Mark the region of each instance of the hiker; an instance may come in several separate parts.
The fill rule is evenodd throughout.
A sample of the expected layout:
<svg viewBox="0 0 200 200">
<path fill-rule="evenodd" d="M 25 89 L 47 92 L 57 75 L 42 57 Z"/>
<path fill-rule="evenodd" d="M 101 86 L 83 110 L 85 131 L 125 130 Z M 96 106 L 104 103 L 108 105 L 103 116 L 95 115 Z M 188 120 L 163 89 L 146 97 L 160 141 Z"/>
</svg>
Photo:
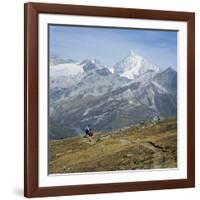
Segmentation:
<svg viewBox="0 0 200 200">
<path fill-rule="evenodd" d="M 90 142 L 92 141 L 92 139 L 93 133 L 91 128 L 90 125 L 87 125 L 85 129 L 85 132 L 88 137 Z"/>
</svg>

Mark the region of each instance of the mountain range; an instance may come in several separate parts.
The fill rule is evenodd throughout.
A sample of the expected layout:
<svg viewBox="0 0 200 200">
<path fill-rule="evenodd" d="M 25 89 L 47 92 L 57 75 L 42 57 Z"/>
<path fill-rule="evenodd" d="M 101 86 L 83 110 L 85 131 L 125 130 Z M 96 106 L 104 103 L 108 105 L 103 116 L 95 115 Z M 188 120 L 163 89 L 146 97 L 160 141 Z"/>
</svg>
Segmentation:
<svg viewBox="0 0 200 200">
<path fill-rule="evenodd" d="M 51 139 L 56 139 L 75 136 L 83 132 L 84 128 L 87 124 L 91 125 L 94 131 L 108 131 L 136 124 L 142 121 L 151 120 L 156 117 L 162 117 L 164 118 L 177 116 L 177 73 L 173 68 L 169 67 L 163 70 L 158 66 L 151 63 L 141 55 L 131 51 L 126 57 L 111 67 L 106 66 L 96 59 L 86 59 L 80 62 L 70 59 L 61 59 L 55 56 L 51 57 L 50 61 L 49 80 L 49 134 Z"/>
</svg>

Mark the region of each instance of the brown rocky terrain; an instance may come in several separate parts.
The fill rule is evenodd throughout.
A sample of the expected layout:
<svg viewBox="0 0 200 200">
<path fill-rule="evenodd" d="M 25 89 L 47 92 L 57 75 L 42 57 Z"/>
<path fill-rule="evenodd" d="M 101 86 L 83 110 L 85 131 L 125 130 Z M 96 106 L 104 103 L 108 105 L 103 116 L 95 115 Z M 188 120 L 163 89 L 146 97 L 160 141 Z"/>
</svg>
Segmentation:
<svg viewBox="0 0 200 200">
<path fill-rule="evenodd" d="M 125 170 L 148 169 L 173 168 L 177 168 L 177 122 L 176 118 L 172 118 L 154 122 L 146 122 L 142 124 L 135 125 L 109 132 L 99 133 L 101 132 L 95 133 L 91 143 L 88 138 L 86 138 L 82 135 L 76 137 L 57 140 L 49 140 L 49 174 L 64 173 L 91 172 Z"/>
</svg>

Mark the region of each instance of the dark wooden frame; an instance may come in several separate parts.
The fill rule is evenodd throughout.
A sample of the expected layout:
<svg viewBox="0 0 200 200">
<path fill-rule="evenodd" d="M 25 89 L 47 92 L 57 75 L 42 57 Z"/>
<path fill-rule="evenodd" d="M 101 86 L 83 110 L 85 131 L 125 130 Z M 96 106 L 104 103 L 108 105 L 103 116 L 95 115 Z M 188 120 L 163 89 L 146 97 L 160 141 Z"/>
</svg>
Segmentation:
<svg viewBox="0 0 200 200">
<path fill-rule="evenodd" d="M 59 195 L 74 195 L 100 193 L 117 192 L 163 189 L 191 187 L 195 187 L 195 13 L 167 11 L 149 10 L 137 9 L 102 7 L 85 6 L 37 3 L 25 3 L 24 34 L 25 42 L 24 47 L 25 51 L 24 60 L 24 99 L 25 103 L 24 108 L 24 160 L 24 196 L 29 197 L 56 196 Z M 95 16 L 145 19 L 162 20 L 184 21 L 188 24 L 187 33 L 188 33 L 187 44 L 187 60 L 187 80 L 188 78 L 187 93 L 188 100 L 187 109 L 187 121 L 188 125 L 187 132 L 187 149 L 188 147 L 187 156 L 187 179 L 152 181 L 133 182 L 84 185 L 67 186 L 47 187 L 39 187 L 38 184 L 38 13 L 67 14 L 89 16 Z"/>
</svg>

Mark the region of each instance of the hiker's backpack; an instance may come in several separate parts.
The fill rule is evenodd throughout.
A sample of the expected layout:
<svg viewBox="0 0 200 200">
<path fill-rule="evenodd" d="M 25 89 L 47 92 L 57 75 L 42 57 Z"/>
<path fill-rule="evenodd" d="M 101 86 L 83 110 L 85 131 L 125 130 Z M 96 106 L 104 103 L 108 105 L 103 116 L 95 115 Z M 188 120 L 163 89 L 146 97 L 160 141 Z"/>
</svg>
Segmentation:
<svg viewBox="0 0 200 200">
<path fill-rule="evenodd" d="M 89 132 L 89 128 L 85 128 L 85 133 L 88 134 L 89 134 L 90 130 Z"/>
</svg>

